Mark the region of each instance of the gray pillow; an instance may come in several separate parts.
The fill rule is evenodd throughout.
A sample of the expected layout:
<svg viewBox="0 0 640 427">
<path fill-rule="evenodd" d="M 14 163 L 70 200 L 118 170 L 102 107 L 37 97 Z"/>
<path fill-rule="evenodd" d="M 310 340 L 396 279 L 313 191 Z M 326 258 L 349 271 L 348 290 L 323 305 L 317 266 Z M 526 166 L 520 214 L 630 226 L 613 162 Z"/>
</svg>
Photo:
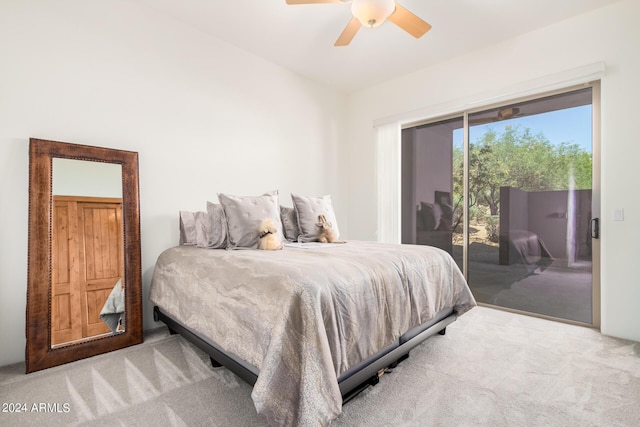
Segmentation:
<svg viewBox="0 0 640 427">
<path fill-rule="evenodd" d="M 298 237 L 298 242 L 306 242 L 317 241 L 320 229 L 317 225 L 319 215 L 325 215 L 328 222 L 330 222 L 337 238 L 339 238 L 339 231 L 337 222 L 333 208 L 330 195 L 326 195 L 321 197 L 308 197 L 291 194 L 292 200 L 297 214 L 300 233 Z"/>
<path fill-rule="evenodd" d="M 442 212 L 438 205 L 426 202 L 420 202 L 420 217 L 422 225 L 422 230 L 429 231 L 433 231 L 437 229 L 440 223 L 440 218 Z"/>
<path fill-rule="evenodd" d="M 196 234 L 195 213 L 187 211 L 179 211 L 179 228 L 180 230 L 179 245 L 196 245 L 197 241 Z"/>
<path fill-rule="evenodd" d="M 283 206 L 280 206 L 280 212 L 283 228 L 284 237 L 289 241 L 293 242 L 297 241 L 298 237 L 300 233 L 298 225 L 297 215 L 295 209 Z"/>
<path fill-rule="evenodd" d="M 244 248 L 257 248 L 259 240 L 259 233 L 258 229 L 261 222 L 267 218 L 272 218 L 276 225 L 278 237 L 282 240 L 284 239 L 279 207 L 279 201 L 277 191 L 260 196 L 236 196 L 224 194 L 218 194 L 219 201 L 223 208 L 227 226 L 227 249 Z"/>
<path fill-rule="evenodd" d="M 195 220 L 196 242 L 196 246 L 203 248 L 208 248 L 209 232 L 209 220 L 207 212 L 195 212 L 194 215 Z"/>
<path fill-rule="evenodd" d="M 227 227 L 223 207 L 219 204 L 207 202 L 207 211 L 209 223 L 208 232 L 208 240 L 207 247 L 213 249 L 226 248 L 227 242 Z"/>
</svg>

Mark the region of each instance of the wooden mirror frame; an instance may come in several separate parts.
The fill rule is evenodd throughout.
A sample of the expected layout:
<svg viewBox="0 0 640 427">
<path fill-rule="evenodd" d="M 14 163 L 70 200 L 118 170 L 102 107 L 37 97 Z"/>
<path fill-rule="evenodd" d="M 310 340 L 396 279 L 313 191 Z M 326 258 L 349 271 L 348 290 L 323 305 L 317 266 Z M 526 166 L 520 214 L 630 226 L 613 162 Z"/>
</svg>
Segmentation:
<svg viewBox="0 0 640 427">
<path fill-rule="evenodd" d="M 31 138 L 29 150 L 29 212 L 28 267 L 26 322 L 26 372 L 29 373 L 137 344 L 142 343 L 142 298 L 138 166 L 138 153 L 134 152 Z M 126 287 L 125 300 L 126 324 L 124 333 L 87 339 L 51 348 L 52 232 L 52 158 L 61 158 L 119 164 L 122 168 L 122 205 L 124 256 L 124 271 Z"/>
</svg>

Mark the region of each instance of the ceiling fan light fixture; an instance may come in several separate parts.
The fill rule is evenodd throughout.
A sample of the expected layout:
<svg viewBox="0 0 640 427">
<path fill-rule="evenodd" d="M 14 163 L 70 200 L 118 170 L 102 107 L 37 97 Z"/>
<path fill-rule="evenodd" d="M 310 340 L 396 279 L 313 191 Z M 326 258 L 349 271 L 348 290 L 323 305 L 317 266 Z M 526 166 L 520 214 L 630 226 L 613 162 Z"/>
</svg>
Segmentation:
<svg viewBox="0 0 640 427">
<path fill-rule="evenodd" d="M 353 16 L 357 18 L 363 26 L 374 28 L 383 23 L 395 10 L 395 0 L 353 0 L 351 8 Z"/>
</svg>

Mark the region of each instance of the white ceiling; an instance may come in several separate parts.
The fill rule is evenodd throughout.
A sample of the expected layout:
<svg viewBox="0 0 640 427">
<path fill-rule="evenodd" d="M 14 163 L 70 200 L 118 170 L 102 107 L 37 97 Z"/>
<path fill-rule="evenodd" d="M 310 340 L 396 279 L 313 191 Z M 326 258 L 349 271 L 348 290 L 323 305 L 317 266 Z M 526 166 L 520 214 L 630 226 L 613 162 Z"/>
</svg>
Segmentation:
<svg viewBox="0 0 640 427">
<path fill-rule="evenodd" d="M 432 30 L 418 40 L 388 21 L 376 29 L 361 28 L 349 46 L 340 48 L 332 46 L 351 17 L 349 4 L 286 5 L 285 0 L 136 0 L 195 28 L 314 80 L 348 93 L 428 66 L 436 62 L 546 26 L 550 24 L 615 2 L 620 0 L 397 0 L 405 7 L 432 25 Z"/>
</svg>

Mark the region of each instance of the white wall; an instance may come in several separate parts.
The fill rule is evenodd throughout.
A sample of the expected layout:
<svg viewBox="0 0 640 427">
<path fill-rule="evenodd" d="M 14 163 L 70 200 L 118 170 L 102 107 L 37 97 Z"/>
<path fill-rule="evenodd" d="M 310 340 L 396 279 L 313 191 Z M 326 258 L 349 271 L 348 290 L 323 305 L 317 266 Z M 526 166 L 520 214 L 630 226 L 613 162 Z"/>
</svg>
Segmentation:
<svg viewBox="0 0 640 427">
<path fill-rule="evenodd" d="M 634 269 L 638 253 L 637 246 L 640 239 L 640 199 L 635 177 L 640 151 L 636 115 L 640 91 L 638 80 L 640 73 L 640 1 L 626 0 L 592 12 L 454 59 L 354 94 L 349 99 L 349 145 L 344 152 L 352 167 L 349 171 L 349 234 L 351 239 L 374 239 L 376 235 L 376 215 L 374 140 L 373 122 L 423 109 L 427 111 L 454 104 L 459 100 L 479 101 L 487 93 L 502 95 L 508 88 L 574 68 L 600 61 L 606 62 L 607 72 L 602 81 L 602 237 L 601 241 L 602 255 L 602 333 L 640 341 L 640 311 L 637 307 L 640 300 L 640 280 Z M 615 207 L 625 208 L 625 222 L 612 222 L 612 214 Z"/>
<path fill-rule="evenodd" d="M 178 242 L 178 210 L 205 210 L 207 200 L 216 200 L 216 193 L 257 194 L 279 188 L 283 204 L 291 206 L 289 192 L 313 195 L 332 194 L 341 228 L 346 230 L 346 188 L 342 189 L 337 148 L 343 143 L 345 106 L 344 96 L 188 27 L 142 6 L 123 0 L 2 0 L 0 8 L 0 237 L 0 365 L 24 360 L 27 265 L 28 177 L 28 139 L 32 137 L 135 151 L 139 152 L 144 316 L 145 328 L 155 327 L 147 294 L 153 266 L 160 252 Z"/>
</svg>

